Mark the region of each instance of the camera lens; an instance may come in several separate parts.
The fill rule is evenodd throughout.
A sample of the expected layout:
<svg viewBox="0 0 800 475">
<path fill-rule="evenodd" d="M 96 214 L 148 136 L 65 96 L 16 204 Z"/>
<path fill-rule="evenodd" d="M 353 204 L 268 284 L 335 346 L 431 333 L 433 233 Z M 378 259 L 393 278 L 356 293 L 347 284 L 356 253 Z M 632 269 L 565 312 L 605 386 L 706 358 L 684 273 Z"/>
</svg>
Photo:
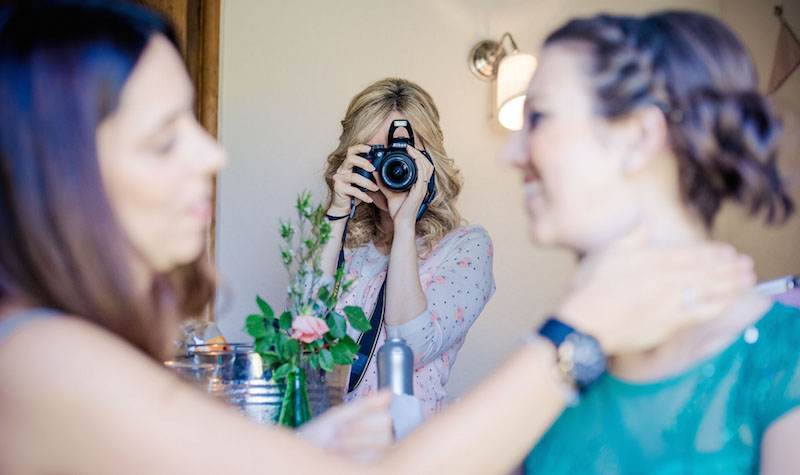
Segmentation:
<svg viewBox="0 0 800 475">
<path fill-rule="evenodd" d="M 380 176 L 382 180 L 387 187 L 396 191 L 405 191 L 411 188 L 416 180 L 416 165 L 411 157 L 403 153 L 395 153 L 387 156 L 385 161 L 380 165 Z"/>
<path fill-rule="evenodd" d="M 403 177 L 408 173 L 408 167 L 404 163 L 398 162 L 394 162 L 387 167 L 387 175 L 391 181 L 395 182 L 399 182 L 403 181 Z"/>
</svg>

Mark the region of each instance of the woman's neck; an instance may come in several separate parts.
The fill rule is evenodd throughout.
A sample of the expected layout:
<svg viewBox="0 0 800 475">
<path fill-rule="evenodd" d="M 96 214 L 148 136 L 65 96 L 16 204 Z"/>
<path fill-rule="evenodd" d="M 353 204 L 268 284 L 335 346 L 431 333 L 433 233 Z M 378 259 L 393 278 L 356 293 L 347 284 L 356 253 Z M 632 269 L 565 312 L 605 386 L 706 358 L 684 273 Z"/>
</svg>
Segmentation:
<svg viewBox="0 0 800 475">
<path fill-rule="evenodd" d="M 147 298 L 150 293 L 154 283 L 155 277 L 153 269 L 141 258 L 135 257 L 131 259 L 131 270 L 133 278 L 133 283 L 135 287 L 135 292 L 143 298 Z"/>
<path fill-rule="evenodd" d="M 614 357 L 610 362 L 609 368 L 613 374 L 627 380 L 645 382 L 668 378 L 681 373 L 720 352 L 735 342 L 745 328 L 756 323 L 772 306 L 772 300 L 754 291 L 749 291 L 743 293 L 731 308 L 718 318 L 698 326 L 681 331 L 659 346 L 648 351 Z"/>
<path fill-rule="evenodd" d="M 758 296 L 751 293 L 742 295 L 737 304 L 718 318 L 708 323 L 682 331 L 660 345 L 648 351 L 615 357 L 610 362 L 610 368 L 613 373 L 623 378 L 636 381 L 655 380 L 677 374 L 726 347 L 733 341 L 742 329 L 760 317 L 768 308 L 768 303 Z M 643 215 L 648 227 L 648 245 L 668 246 L 697 243 L 709 240 L 709 233 L 698 215 L 684 206 L 675 205 L 671 206 L 654 206 L 644 211 Z M 620 244 L 618 240 L 609 243 L 604 249 Z M 600 248 L 589 253 L 603 252 Z M 656 268 L 651 272 L 659 272 Z"/>
<path fill-rule="evenodd" d="M 672 196 L 653 186 L 654 190 L 640 192 L 635 199 L 639 204 L 637 208 L 628 211 L 629 218 L 627 222 L 616 223 L 616 228 L 607 229 L 597 233 L 594 241 L 588 246 L 578 250 L 580 258 L 602 254 L 610 249 L 631 246 L 626 243 L 632 230 L 640 225 L 645 227 L 646 240 L 643 245 L 650 246 L 671 246 L 702 242 L 709 239 L 709 233 L 700 216 L 694 211 L 682 204 L 679 195 Z"/>
<path fill-rule="evenodd" d="M 642 211 L 641 217 L 645 222 L 648 229 L 648 245 L 666 246 L 688 244 L 709 240 L 709 232 L 698 215 L 693 211 L 684 206 L 678 205 L 676 206 L 661 206 Z"/>
</svg>

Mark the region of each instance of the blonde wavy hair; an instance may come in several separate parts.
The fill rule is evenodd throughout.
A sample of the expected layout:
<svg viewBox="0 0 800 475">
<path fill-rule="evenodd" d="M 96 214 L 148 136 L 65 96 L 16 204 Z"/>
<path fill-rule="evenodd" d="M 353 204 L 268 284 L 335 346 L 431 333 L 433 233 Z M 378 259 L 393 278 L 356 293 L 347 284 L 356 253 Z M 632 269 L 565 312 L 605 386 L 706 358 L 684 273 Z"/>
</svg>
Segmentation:
<svg viewBox="0 0 800 475">
<path fill-rule="evenodd" d="M 418 245 L 419 255 L 426 256 L 447 235 L 464 222 L 456 206 L 456 201 L 463 185 L 463 179 L 452 158 L 448 157 L 443 144 L 443 135 L 439 122 L 439 112 L 430 95 L 417 84 L 403 79 L 387 78 L 374 83 L 355 96 L 350 103 L 342 123 L 342 132 L 338 147 L 327 157 L 327 167 L 324 176 L 329 191 L 327 204 L 330 205 L 333 195 L 334 175 L 345 159 L 349 147 L 367 142 L 394 110 L 401 113 L 410 123 L 414 131 L 418 149 L 421 141 L 432 160 L 435 168 L 436 195 L 426 212 L 416 226 L 415 232 L 420 241 Z M 373 205 L 359 205 L 349 224 L 345 244 L 349 249 L 358 248 L 372 241 L 377 245 L 391 245 L 391 236 L 379 228 L 380 210 Z"/>
</svg>

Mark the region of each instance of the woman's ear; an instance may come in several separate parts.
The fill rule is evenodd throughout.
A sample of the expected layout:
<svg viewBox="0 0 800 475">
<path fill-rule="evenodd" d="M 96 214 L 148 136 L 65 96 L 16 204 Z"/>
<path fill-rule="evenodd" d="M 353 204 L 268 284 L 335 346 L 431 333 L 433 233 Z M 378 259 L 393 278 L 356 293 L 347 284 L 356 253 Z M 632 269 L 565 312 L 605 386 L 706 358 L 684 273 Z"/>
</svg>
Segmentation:
<svg viewBox="0 0 800 475">
<path fill-rule="evenodd" d="M 645 169 L 655 160 L 664 155 L 664 152 L 668 146 L 668 132 L 665 115 L 657 106 L 647 106 L 633 112 L 628 119 L 632 139 L 628 142 L 628 149 L 622 161 L 623 172 L 627 174 L 635 174 Z"/>
</svg>

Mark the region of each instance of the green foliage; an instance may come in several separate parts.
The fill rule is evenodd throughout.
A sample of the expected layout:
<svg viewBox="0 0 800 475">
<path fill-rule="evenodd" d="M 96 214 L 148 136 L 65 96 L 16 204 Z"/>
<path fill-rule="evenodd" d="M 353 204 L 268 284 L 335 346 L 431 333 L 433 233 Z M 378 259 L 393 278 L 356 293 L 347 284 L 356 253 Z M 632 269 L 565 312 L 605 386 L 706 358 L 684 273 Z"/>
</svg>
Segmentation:
<svg viewBox="0 0 800 475">
<path fill-rule="evenodd" d="M 283 346 L 283 355 L 286 359 L 290 359 L 294 356 L 298 354 L 299 350 L 299 342 L 294 339 L 287 339 Z"/>
<path fill-rule="evenodd" d="M 323 349 L 319 354 L 319 363 L 321 368 L 327 371 L 333 371 L 334 365 L 333 357 L 331 351 L 327 349 Z"/>
<path fill-rule="evenodd" d="M 318 292 L 317 298 L 322 301 L 327 305 L 328 303 L 328 299 L 334 296 L 332 294 L 327 288 L 328 287 L 321 287 Z"/>
<path fill-rule="evenodd" d="M 309 366 L 313 369 L 318 369 L 319 367 L 319 353 L 313 353 L 309 356 L 308 363 L 309 361 Z"/>
<path fill-rule="evenodd" d="M 331 372 L 336 364 L 346 365 L 352 363 L 354 353 L 360 349 L 352 338 L 346 335 L 347 323 L 359 331 L 364 332 L 370 330 L 370 324 L 359 307 L 348 307 L 344 309 L 345 316 L 333 311 L 339 296 L 351 288 L 353 281 L 344 282 L 344 266 L 336 270 L 332 284 L 323 282 L 323 272 L 320 263 L 323 248 L 330 239 L 332 227 L 325 217 L 325 210 L 321 204 L 313 204 L 308 190 L 298 195 L 295 205 L 297 220 L 280 220 L 278 229 L 282 242 L 280 249 L 283 265 L 289 277 L 289 282 L 286 311 L 276 316 L 271 306 L 258 295 L 255 301 L 261 313 L 249 315 L 246 320 L 245 329 L 254 339 L 254 350 L 263 358 L 265 370 L 272 370 L 274 380 L 279 381 L 285 379 L 288 374 L 307 364 L 312 369 L 320 368 Z M 324 319 L 330 330 L 319 339 L 310 343 L 303 343 L 290 337 L 293 319 L 300 315 L 311 315 Z M 315 289 L 316 296 L 306 290 Z"/>
<path fill-rule="evenodd" d="M 264 364 L 266 368 L 270 368 L 278 365 L 282 360 L 281 356 L 274 352 L 270 351 L 266 351 L 264 352 L 259 352 L 262 358 Z"/>
<path fill-rule="evenodd" d="M 371 328 L 370 322 L 367 319 L 363 311 L 360 307 L 349 306 L 344 308 L 344 311 L 347 316 L 347 318 L 352 327 L 361 332 L 368 332 Z"/>
<path fill-rule="evenodd" d="M 288 362 L 281 365 L 272 373 L 272 377 L 274 381 L 278 382 L 284 380 L 289 373 L 293 371 L 294 367 L 291 363 Z"/>
<path fill-rule="evenodd" d="M 281 332 L 277 332 L 274 344 L 274 348 L 276 352 L 280 355 L 285 355 L 283 348 L 285 343 L 289 338 L 288 334 Z"/>
<path fill-rule="evenodd" d="M 276 331 L 271 327 L 267 327 L 267 331 L 264 336 L 256 338 L 255 337 L 254 346 L 255 351 L 260 353 L 265 351 L 269 351 L 273 346 L 275 342 L 276 335 Z"/>
<path fill-rule="evenodd" d="M 246 328 L 248 333 L 252 336 L 257 339 L 262 337 L 266 335 L 267 331 L 267 327 L 265 319 L 263 315 L 258 315 L 254 314 L 247 317 L 246 322 Z"/>
<path fill-rule="evenodd" d="M 291 313 L 287 311 L 282 314 L 279 319 L 279 329 L 282 330 L 287 331 L 291 329 L 293 318 Z"/>
<path fill-rule="evenodd" d="M 340 342 L 331 346 L 330 350 L 333 358 L 334 363 L 341 365 L 348 365 L 352 363 L 354 354 L 349 347 L 345 344 Z"/>
<path fill-rule="evenodd" d="M 327 323 L 330 329 L 329 333 L 334 339 L 338 339 L 344 337 L 346 333 L 346 324 L 345 317 L 335 311 L 331 311 L 326 319 L 326 323 Z"/>
<path fill-rule="evenodd" d="M 345 338 L 340 339 L 340 343 L 346 345 L 353 354 L 357 353 L 361 346 L 350 337 L 348 336 L 343 337 Z"/>
<path fill-rule="evenodd" d="M 310 343 L 306 344 L 306 348 L 314 350 L 318 350 L 322 348 L 324 343 L 323 344 L 324 339 L 322 340 L 316 340 Z"/>
<path fill-rule="evenodd" d="M 264 317 L 268 319 L 273 319 L 274 313 L 271 307 L 259 296 L 257 296 L 256 299 L 257 304 L 261 310 Z"/>
</svg>

